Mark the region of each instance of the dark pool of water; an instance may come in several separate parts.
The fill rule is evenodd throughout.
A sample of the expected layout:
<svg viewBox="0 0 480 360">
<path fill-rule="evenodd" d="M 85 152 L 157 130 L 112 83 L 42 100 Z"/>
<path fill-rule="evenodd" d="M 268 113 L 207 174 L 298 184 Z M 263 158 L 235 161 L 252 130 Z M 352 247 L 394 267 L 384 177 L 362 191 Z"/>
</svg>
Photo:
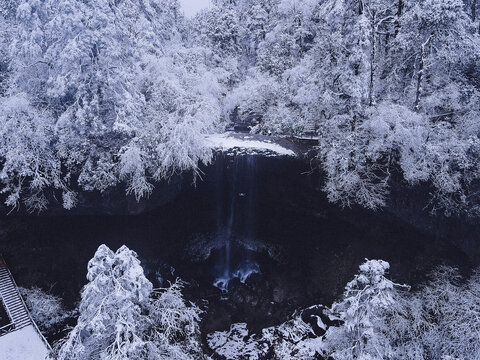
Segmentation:
<svg viewBox="0 0 480 360">
<path fill-rule="evenodd" d="M 250 156 L 235 157 L 221 156 L 215 164 L 204 168 L 203 180 L 194 187 L 187 184 L 174 200 L 146 213 L 133 216 L 50 216 L 8 217 L 0 220 L 5 235 L 0 236 L 0 248 L 18 283 L 23 286 L 39 286 L 63 297 L 69 306 L 73 306 L 85 281 L 87 263 L 101 243 L 115 250 L 124 244 L 137 252 L 148 276 L 157 285 L 177 277 L 187 281 L 185 295 L 205 308 L 203 327 L 207 331 L 227 328 L 230 322 L 246 321 L 258 328 L 284 321 L 295 309 L 319 303 L 328 304 L 341 294 L 346 283 L 355 273 L 360 263 L 366 258 L 381 258 L 391 263 L 391 278 L 399 282 L 416 284 L 424 280 L 427 273 L 438 264 L 458 265 L 467 271 L 473 264 L 470 258 L 458 247 L 450 236 L 434 236 L 385 213 L 374 213 L 359 209 L 344 211 L 328 203 L 320 191 L 318 174 L 308 174 L 310 167 L 301 161 Z M 213 285 L 221 274 L 232 273 L 243 267 L 258 267 L 258 271 L 243 283 L 231 275 L 228 294 Z"/>
</svg>

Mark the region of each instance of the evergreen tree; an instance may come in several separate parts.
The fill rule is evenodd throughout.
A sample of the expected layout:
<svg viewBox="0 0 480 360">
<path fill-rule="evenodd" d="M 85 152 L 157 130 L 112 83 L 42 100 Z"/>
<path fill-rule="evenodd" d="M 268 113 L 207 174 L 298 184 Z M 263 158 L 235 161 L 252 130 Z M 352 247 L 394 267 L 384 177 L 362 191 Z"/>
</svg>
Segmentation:
<svg viewBox="0 0 480 360">
<path fill-rule="evenodd" d="M 394 283 L 385 277 L 386 272 L 389 268 L 389 264 L 381 260 L 368 260 L 360 266 L 358 275 L 351 281 L 346 286 L 342 301 L 333 304 L 332 312 L 338 315 L 343 322 L 342 327 L 330 327 L 325 335 L 323 346 L 325 355 L 330 356 L 338 360 L 369 359 L 383 359 L 392 357 L 393 351 L 388 334 L 389 329 L 385 322 L 388 315 L 396 305 L 399 288 L 405 286 Z"/>
<path fill-rule="evenodd" d="M 177 283 L 155 295 L 151 284 L 145 276 L 136 253 L 123 246 L 114 253 L 106 245 L 101 245 L 93 258 L 89 261 L 87 278 L 89 282 L 82 291 L 82 297 L 79 307 L 79 317 L 76 325 L 65 340 L 60 343 L 58 349 L 58 360 L 73 359 L 91 360 L 102 359 L 108 360 L 123 359 L 189 359 L 198 358 L 200 352 L 197 340 L 198 332 L 198 308 L 186 306 L 181 294 L 181 286 Z"/>
</svg>

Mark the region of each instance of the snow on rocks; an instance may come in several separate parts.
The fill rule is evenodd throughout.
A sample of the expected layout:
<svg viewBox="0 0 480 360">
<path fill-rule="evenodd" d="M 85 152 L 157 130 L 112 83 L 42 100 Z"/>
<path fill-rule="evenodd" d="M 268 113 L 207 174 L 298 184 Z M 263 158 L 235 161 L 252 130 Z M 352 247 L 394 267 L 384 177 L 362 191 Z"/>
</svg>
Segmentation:
<svg viewBox="0 0 480 360">
<path fill-rule="evenodd" d="M 229 331 L 217 332 L 208 335 L 208 342 L 210 347 L 215 350 L 215 353 L 228 359 L 237 359 L 246 358 L 254 360 L 265 354 L 267 349 L 261 346 L 259 342 L 249 337 L 249 332 L 245 323 L 232 324 Z"/>
<path fill-rule="evenodd" d="M 238 153 L 243 154 L 260 154 L 270 156 L 296 156 L 295 152 L 281 145 L 277 142 L 272 140 L 271 137 L 256 135 L 244 134 L 229 132 L 224 133 L 208 135 L 206 139 L 207 141 L 213 149 L 221 150 L 233 155 Z"/>
<path fill-rule="evenodd" d="M 262 330 L 261 334 L 254 334 L 250 333 L 245 323 L 239 323 L 231 325 L 230 330 L 221 332 L 215 332 L 207 336 L 207 341 L 209 346 L 216 354 L 230 360 L 234 360 L 249 359 L 254 360 L 270 358 L 297 360 L 311 360 L 316 359 L 318 354 L 321 352 L 322 338 L 315 335 L 311 327 L 302 320 L 300 316 L 297 316 L 292 319 L 276 327 L 270 327 Z"/>
</svg>

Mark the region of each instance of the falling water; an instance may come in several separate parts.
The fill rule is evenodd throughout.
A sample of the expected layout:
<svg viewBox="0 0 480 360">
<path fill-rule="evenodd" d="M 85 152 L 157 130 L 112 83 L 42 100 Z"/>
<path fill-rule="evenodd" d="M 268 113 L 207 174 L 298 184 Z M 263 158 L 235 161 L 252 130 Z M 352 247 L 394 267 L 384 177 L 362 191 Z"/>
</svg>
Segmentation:
<svg viewBox="0 0 480 360">
<path fill-rule="evenodd" d="M 233 173 L 232 184 L 229 198 L 230 202 L 230 206 L 228 214 L 228 219 L 225 231 L 225 258 L 224 279 L 231 279 L 231 244 L 233 227 L 235 219 L 235 206 L 237 194 L 238 181 L 239 175 L 239 157 L 234 157 Z M 228 280 L 227 283 L 228 286 Z"/>
<path fill-rule="evenodd" d="M 249 239 L 253 239 L 254 235 L 254 230 L 255 222 L 254 224 L 255 214 L 255 202 L 256 196 L 255 192 L 256 188 L 256 160 L 255 156 L 246 156 L 246 163 L 247 167 L 246 171 L 247 179 L 247 204 L 245 214 L 246 221 L 245 222 L 245 230 L 244 228 L 245 236 Z"/>
<path fill-rule="evenodd" d="M 224 244 L 224 258 L 222 262 L 222 266 L 214 283 L 215 286 L 227 292 L 229 282 L 234 278 L 238 278 L 241 282 L 245 282 L 251 274 L 259 272 L 258 264 L 251 262 L 245 255 L 245 251 L 240 253 L 246 258 L 232 260 L 233 248 L 233 240 L 234 236 L 242 236 L 248 239 L 253 239 L 254 235 L 255 218 L 254 214 L 255 200 L 255 176 L 256 158 L 252 155 L 238 155 L 233 158 L 232 165 L 232 177 L 230 182 L 227 181 L 228 190 L 224 188 L 224 163 L 217 158 L 217 179 L 216 190 L 217 212 L 217 232 L 220 239 Z M 224 193 L 228 193 L 228 198 L 225 199 Z"/>
</svg>

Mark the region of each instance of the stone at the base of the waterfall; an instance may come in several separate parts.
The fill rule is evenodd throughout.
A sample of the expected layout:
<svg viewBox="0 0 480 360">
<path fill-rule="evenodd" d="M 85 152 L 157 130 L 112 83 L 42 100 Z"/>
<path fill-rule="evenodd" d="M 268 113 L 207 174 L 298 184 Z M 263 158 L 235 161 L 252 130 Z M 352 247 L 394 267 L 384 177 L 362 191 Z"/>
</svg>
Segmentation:
<svg viewBox="0 0 480 360">
<path fill-rule="evenodd" d="M 212 333 L 207 336 L 207 343 L 210 348 L 215 354 L 231 360 L 250 359 L 261 359 L 270 358 L 308 360 L 316 359 L 321 352 L 322 342 L 322 338 L 315 335 L 310 325 L 305 322 L 298 316 L 278 326 L 263 329 L 260 334 L 254 334 L 250 332 L 246 323 L 241 323 L 233 324 L 228 331 L 220 331 Z"/>
</svg>

